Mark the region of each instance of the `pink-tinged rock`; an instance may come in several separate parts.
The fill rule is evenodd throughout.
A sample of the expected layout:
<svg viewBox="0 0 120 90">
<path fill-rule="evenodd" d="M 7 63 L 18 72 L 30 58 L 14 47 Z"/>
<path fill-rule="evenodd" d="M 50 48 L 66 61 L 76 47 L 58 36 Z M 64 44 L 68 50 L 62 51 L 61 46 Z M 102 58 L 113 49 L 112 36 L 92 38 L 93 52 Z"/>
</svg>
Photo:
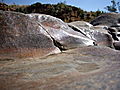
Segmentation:
<svg viewBox="0 0 120 90">
<path fill-rule="evenodd" d="M 36 22 L 36 21 L 31 20 L 29 17 L 24 14 L 19 13 L 15 12 L 10 12 L 0 11 L 0 57 L 12 57 L 10 58 L 16 57 L 20 58 L 35 57 L 41 57 L 48 56 L 46 55 L 57 53 L 61 51 L 54 45 L 54 44 L 52 39 L 48 33 L 40 26 Z"/>
<path fill-rule="evenodd" d="M 120 52 L 106 47 L 85 47 L 73 49 L 60 54 L 48 56 L 49 57 L 38 59 L 24 59 L 26 60 L 20 59 L 21 60 L 13 59 L 1 59 L 0 62 L 0 90 L 49 90 L 101 90 L 112 90 L 119 90 L 120 82 Z"/>
<path fill-rule="evenodd" d="M 53 39 L 59 43 L 60 48 L 66 49 L 73 48 L 81 46 L 95 45 L 94 44 L 93 45 L 94 41 L 90 39 L 83 34 L 75 31 L 71 28 L 65 23 L 61 20 L 57 18 L 47 15 L 41 14 L 28 14 L 28 16 L 32 19 L 30 20 L 35 20 L 38 24 L 39 22 L 39 25 L 45 29 Z"/>
</svg>

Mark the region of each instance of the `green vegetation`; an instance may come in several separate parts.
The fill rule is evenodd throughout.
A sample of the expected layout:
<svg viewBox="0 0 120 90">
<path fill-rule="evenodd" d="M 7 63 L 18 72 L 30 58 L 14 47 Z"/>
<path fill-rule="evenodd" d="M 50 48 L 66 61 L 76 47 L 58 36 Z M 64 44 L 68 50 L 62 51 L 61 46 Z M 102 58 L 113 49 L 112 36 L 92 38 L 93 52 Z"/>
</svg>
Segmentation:
<svg viewBox="0 0 120 90">
<path fill-rule="evenodd" d="M 113 0 L 111 1 L 112 5 L 108 6 L 107 6 L 104 8 L 110 12 L 120 12 L 120 2 L 115 2 L 117 1 Z"/>
<path fill-rule="evenodd" d="M 59 18 L 66 22 L 78 21 L 82 20 L 87 21 L 89 21 L 102 14 L 103 12 L 99 10 L 95 12 L 92 11 L 90 12 L 85 11 L 80 8 L 74 7 L 76 6 L 66 5 L 67 4 L 60 2 L 62 3 L 54 4 L 42 4 L 38 2 L 37 3 L 30 5 L 23 6 L 17 5 L 8 5 L 1 3 L 0 4 L 0 10 L 4 10 L 7 11 L 5 10 L 20 12 L 28 14 L 29 13 L 39 13 L 44 14 L 51 15 L 55 17 Z"/>
</svg>

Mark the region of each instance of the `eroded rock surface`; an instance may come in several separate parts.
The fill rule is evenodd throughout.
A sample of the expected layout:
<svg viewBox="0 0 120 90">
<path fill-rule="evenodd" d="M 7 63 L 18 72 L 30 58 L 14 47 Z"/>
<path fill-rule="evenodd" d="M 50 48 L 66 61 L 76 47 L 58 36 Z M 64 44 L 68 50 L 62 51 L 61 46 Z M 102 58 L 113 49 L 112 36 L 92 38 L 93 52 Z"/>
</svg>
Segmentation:
<svg viewBox="0 0 120 90">
<path fill-rule="evenodd" d="M 102 46 L 113 47 L 113 41 L 112 36 L 107 32 L 108 31 L 104 29 L 105 27 L 100 26 L 96 26 L 96 27 L 91 25 L 91 24 L 79 21 L 75 21 L 77 22 L 68 23 L 68 25 L 76 31 L 82 33 L 89 38 L 95 41 L 95 44 L 98 46 Z"/>
<path fill-rule="evenodd" d="M 109 48 L 104 47 L 87 47 L 83 46 L 85 47 L 69 50 L 57 55 L 52 55 L 45 58 L 39 59 L 27 59 L 23 60 L 11 59 L 1 59 L 0 62 L 0 90 L 18 90 L 16 89 L 23 90 L 29 90 L 27 89 L 34 90 L 119 90 L 120 86 L 120 52 Z"/>
<path fill-rule="evenodd" d="M 95 45 L 93 43 L 95 42 L 91 39 L 90 39 L 83 34 L 75 31 L 71 28 L 65 23 L 61 20 L 57 18 L 47 15 L 41 14 L 28 14 L 28 16 L 32 19 L 30 20 L 34 20 L 40 24 L 41 26 L 42 27 L 46 30 L 55 41 L 59 42 L 59 43 L 62 47 L 59 48 L 68 49 L 73 48 L 81 46 Z"/>
<path fill-rule="evenodd" d="M 109 37 L 108 33 L 104 32 L 96 31 L 96 29 L 92 30 L 93 26 L 89 24 L 84 22 L 80 27 L 72 24 L 72 28 L 62 21 L 54 17 L 48 15 L 38 14 L 24 14 L 12 12 L 6 12 L 0 11 L 0 90 L 119 90 L 120 88 L 120 52 L 110 48 L 106 47 L 100 47 L 103 46 L 111 46 L 112 41 Z M 119 42 L 117 42 L 113 45 L 119 48 Z M 98 46 L 88 46 L 95 44 L 96 41 Z M 84 28 L 85 24 L 88 29 L 81 29 L 81 27 Z M 65 51 L 60 51 L 64 49 L 69 49 Z M 70 49 L 75 47 L 77 49 Z M 60 54 L 54 54 L 58 52 Z M 90 30 L 89 28 L 90 25 Z"/>
<path fill-rule="evenodd" d="M 8 55 L 10 57 L 18 57 L 22 58 L 38 56 L 40 57 L 45 56 L 50 54 L 59 53 L 61 49 L 62 50 L 82 46 L 94 45 L 94 41 L 90 39 L 81 33 L 76 32 L 65 23 L 59 19 L 56 18 L 48 15 L 40 14 L 28 14 L 28 15 L 20 13 L 13 12 L 7 11 L 9 12 L 4 11 L 0 11 L 0 35 L 0 56 L 3 57 Z"/>
<path fill-rule="evenodd" d="M 107 13 L 105 14 L 104 14 L 98 17 L 92 21 L 90 23 L 95 26 L 100 25 L 106 26 L 109 28 L 107 29 L 112 36 L 115 41 L 119 41 L 120 39 L 119 35 L 120 33 L 120 14 L 118 13 Z"/>
<path fill-rule="evenodd" d="M 7 57 L 7 54 L 10 57 L 21 57 L 19 58 L 25 57 L 23 58 L 30 57 L 38 56 L 40 57 L 45 56 L 51 53 L 57 53 L 61 51 L 54 45 L 53 41 L 44 29 L 38 25 L 35 21 L 31 21 L 29 17 L 25 16 L 24 14 L 12 12 L 6 12 L 0 11 L 0 56 L 3 57 Z"/>
</svg>

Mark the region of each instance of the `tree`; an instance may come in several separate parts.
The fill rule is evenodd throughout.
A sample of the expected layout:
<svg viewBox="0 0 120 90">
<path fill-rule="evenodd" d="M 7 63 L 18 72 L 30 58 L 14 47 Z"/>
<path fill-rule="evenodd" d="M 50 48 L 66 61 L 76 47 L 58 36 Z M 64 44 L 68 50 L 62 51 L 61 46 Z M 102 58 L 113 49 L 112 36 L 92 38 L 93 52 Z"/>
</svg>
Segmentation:
<svg viewBox="0 0 120 90">
<path fill-rule="evenodd" d="M 110 12 L 120 12 L 120 2 L 115 2 L 117 1 L 113 0 L 111 1 L 112 5 L 108 6 L 107 6 L 104 8 Z"/>
<path fill-rule="evenodd" d="M 105 12 L 101 11 L 98 9 L 96 12 L 96 17 L 97 17 Z"/>
<path fill-rule="evenodd" d="M 118 10 L 120 13 L 120 2 L 117 2 Z"/>
</svg>

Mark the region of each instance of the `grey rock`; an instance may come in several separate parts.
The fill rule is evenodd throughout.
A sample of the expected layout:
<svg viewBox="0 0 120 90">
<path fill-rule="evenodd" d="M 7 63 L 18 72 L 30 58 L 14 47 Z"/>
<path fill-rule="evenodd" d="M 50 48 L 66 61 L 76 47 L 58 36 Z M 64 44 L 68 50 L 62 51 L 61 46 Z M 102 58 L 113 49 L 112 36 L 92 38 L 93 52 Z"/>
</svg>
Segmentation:
<svg viewBox="0 0 120 90">
<path fill-rule="evenodd" d="M 120 14 L 118 13 L 107 13 L 103 14 L 99 16 L 95 19 L 90 22 L 90 24 L 94 25 L 95 26 L 100 25 L 113 26 L 119 26 L 118 22 L 119 24 L 120 22 Z"/>
<path fill-rule="evenodd" d="M 40 14 L 25 14 L 13 12 L 0 11 L 0 34 L 1 34 L 0 39 L 0 56 L 3 57 L 18 57 L 22 58 L 30 57 L 34 57 L 39 56 L 37 57 L 42 57 L 46 56 L 50 54 L 59 53 L 61 49 L 62 50 L 79 47 L 82 46 L 94 45 L 94 41 L 83 34 L 75 31 L 71 28 L 65 23 L 61 20 L 57 18 L 48 15 Z"/>
<path fill-rule="evenodd" d="M 109 39 L 107 38 L 104 40 L 104 35 L 108 33 L 104 32 L 99 32 L 94 29 L 94 30 L 81 29 L 74 25 L 75 30 L 74 30 L 61 20 L 51 16 L 40 14 L 31 14 L 27 15 L 19 13 L 11 12 L 6 12 L 0 11 L 0 90 L 108 90 L 119 90 L 120 86 L 120 52 L 116 50 L 107 47 L 89 46 L 86 45 L 93 45 L 95 39 L 100 43 Z M 67 50 L 60 53 L 59 49 L 64 47 L 69 48 L 77 47 L 78 45 L 79 48 Z M 38 58 L 22 58 L 24 57 L 40 57 Z M 101 45 L 106 45 L 105 43 Z M 102 36 L 103 38 L 99 37 Z M 53 54 L 58 53 L 60 54 Z M 108 46 L 109 45 L 107 41 Z M 116 45 L 117 47 L 117 42 Z"/>
<path fill-rule="evenodd" d="M 83 21 L 76 21 L 74 22 L 68 23 L 68 25 L 72 26 L 70 25 L 74 25 L 78 27 L 78 28 L 85 29 L 91 29 L 89 28 L 93 27 L 93 25 L 87 22 Z"/>
<path fill-rule="evenodd" d="M 99 25 L 103 25 L 108 27 L 108 30 L 109 32 L 112 36 L 115 41 L 119 41 L 119 37 L 118 33 L 120 32 L 120 14 L 118 13 L 106 13 L 98 17 L 92 21 L 90 23 L 95 26 Z"/>
<path fill-rule="evenodd" d="M 120 50 L 120 41 L 115 41 L 113 44 L 115 48 L 115 49 Z"/>
<path fill-rule="evenodd" d="M 93 30 L 98 31 L 102 33 L 109 34 L 108 31 L 108 26 L 100 25 L 96 25 L 98 26 L 94 26 L 89 29 Z"/>
<path fill-rule="evenodd" d="M 119 90 L 120 86 L 120 52 L 106 47 L 90 47 L 92 46 L 87 47 L 83 47 L 74 49 L 66 51 L 60 54 L 48 56 L 49 57 L 38 59 L 19 59 L 21 60 L 15 59 L 2 59 L 1 57 L 0 64 L 0 89 L 3 90 L 53 90 Z"/>
<path fill-rule="evenodd" d="M 113 41 L 112 36 L 106 31 L 108 30 L 103 29 L 108 27 L 98 26 L 100 27 L 95 27 L 86 22 L 86 23 L 84 21 L 82 25 L 82 23 L 82 22 L 80 22 L 76 21 L 78 22 L 74 22 L 67 24 L 74 29 L 74 30 L 84 34 L 84 35 L 93 40 L 94 40 L 96 45 L 101 46 L 113 47 Z M 83 25 L 84 24 L 86 24 L 88 25 Z"/>
<path fill-rule="evenodd" d="M 32 20 L 27 16 L 24 14 L 14 12 L 10 12 L 0 11 L 0 56 L 3 57 L 7 57 L 7 56 L 12 58 L 13 57 L 27 58 L 28 57 L 38 57 L 36 56 L 42 57 L 50 54 L 59 53 L 60 51 L 54 44 L 52 39 L 47 32 L 34 21 L 30 21 Z"/>
<path fill-rule="evenodd" d="M 48 32 L 50 34 L 51 38 L 52 38 L 57 42 L 59 43 L 58 47 L 59 46 L 61 45 L 62 46 L 58 48 L 64 49 L 68 49 L 77 47 L 82 46 L 94 45 L 93 43 L 95 42 L 91 39 L 90 39 L 87 37 L 82 33 L 77 32 L 72 29 L 65 23 L 61 20 L 57 18 L 47 15 L 41 14 L 28 14 L 28 16 L 32 19 L 30 20 L 35 20 L 38 24 L 39 22 L 39 25 L 45 29 L 47 33 Z"/>
</svg>

